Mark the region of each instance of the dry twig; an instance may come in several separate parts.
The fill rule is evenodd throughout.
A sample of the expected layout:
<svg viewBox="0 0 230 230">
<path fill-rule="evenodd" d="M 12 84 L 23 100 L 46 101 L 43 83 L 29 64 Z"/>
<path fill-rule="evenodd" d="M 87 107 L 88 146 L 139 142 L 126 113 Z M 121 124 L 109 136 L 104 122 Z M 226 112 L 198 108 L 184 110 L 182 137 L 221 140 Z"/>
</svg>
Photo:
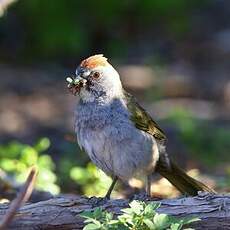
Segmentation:
<svg viewBox="0 0 230 230">
<path fill-rule="evenodd" d="M 37 173 L 37 169 L 34 167 L 33 166 L 28 177 L 24 185 L 18 195 L 13 201 L 10 206 L 5 215 L 1 221 L 0 226 L 0 230 L 6 229 L 6 228 L 9 224 L 13 218 L 19 208 L 29 199 L 34 187 L 34 185 Z"/>
</svg>

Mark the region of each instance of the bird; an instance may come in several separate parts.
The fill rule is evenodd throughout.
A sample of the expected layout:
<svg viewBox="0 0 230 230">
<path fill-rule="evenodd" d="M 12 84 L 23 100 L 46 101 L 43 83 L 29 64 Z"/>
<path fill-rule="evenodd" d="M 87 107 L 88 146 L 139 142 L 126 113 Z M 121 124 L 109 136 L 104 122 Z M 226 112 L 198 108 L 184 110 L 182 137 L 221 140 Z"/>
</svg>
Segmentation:
<svg viewBox="0 0 230 230">
<path fill-rule="evenodd" d="M 182 194 L 194 196 L 200 191 L 204 191 L 214 193 L 214 190 L 186 174 L 168 155 L 166 149 L 166 135 L 160 127 L 142 107 L 138 103 L 134 96 L 129 93 L 123 88 L 119 73 L 116 70 L 102 54 L 96 54 L 85 59 L 78 65 L 74 76 L 66 78 L 69 90 L 73 95 L 77 95 L 79 98 L 75 111 L 75 117 L 74 128 L 79 146 L 86 152 L 93 163 L 100 169 L 113 178 L 112 182 L 105 196 L 109 199 L 116 183 L 118 179 L 125 181 L 135 177 L 142 176 L 146 179 L 146 192 L 147 196 L 151 196 L 151 176 L 155 173 L 159 173 L 175 186 Z"/>
</svg>

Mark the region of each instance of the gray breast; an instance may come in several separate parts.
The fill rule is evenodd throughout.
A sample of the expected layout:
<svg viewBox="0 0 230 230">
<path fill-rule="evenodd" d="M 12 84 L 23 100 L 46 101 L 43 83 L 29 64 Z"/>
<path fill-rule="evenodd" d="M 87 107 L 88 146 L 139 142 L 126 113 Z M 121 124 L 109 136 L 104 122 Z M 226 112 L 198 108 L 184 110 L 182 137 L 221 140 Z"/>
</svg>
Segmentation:
<svg viewBox="0 0 230 230">
<path fill-rule="evenodd" d="M 84 148 L 91 159 L 97 166 L 110 175 L 116 175 L 126 180 L 136 174 L 146 170 L 148 168 L 153 164 L 153 148 L 155 144 L 153 137 L 146 133 L 135 128 L 134 124 L 129 119 L 129 113 L 123 101 L 116 99 L 109 104 L 105 105 L 99 105 L 95 103 L 79 104 L 76 111 L 76 116 L 75 129 L 77 136 L 79 145 Z"/>
</svg>

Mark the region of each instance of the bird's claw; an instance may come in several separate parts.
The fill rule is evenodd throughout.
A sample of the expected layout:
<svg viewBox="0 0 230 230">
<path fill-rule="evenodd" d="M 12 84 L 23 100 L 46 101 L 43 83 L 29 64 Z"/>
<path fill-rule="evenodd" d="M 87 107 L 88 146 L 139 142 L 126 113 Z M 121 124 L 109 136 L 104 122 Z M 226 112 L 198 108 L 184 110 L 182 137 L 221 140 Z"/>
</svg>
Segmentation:
<svg viewBox="0 0 230 230">
<path fill-rule="evenodd" d="M 152 197 L 150 196 L 145 192 L 141 192 L 143 193 L 136 194 L 130 199 L 133 200 L 148 201 L 158 200 L 160 199 L 156 197 Z"/>
<path fill-rule="evenodd" d="M 134 194 L 134 197 L 133 195 L 132 200 L 136 200 L 145 201 L 150 199 L 151 197 L 146 194 L 148 193 L 142 192 L 144 193 Z"/>
<path fill-rule="evenodd" d="M 89 203 L 91 204 L 94 209 L 94 207 L 103 206 L 109 199 L 109 198 L 105 196 L 106 197 L 94 197 L 96 196 L 88 198 Z"/>
</svg>

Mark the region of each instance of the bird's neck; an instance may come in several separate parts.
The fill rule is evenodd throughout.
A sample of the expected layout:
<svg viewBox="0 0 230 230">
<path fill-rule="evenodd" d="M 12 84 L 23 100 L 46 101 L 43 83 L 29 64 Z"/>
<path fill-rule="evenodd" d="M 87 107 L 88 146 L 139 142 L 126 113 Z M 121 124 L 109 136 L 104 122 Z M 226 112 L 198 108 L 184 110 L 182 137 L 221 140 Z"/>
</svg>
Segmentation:
<svg viewBox="0 0 230 230">
<path fill-rule="evenodd" d="M 109 104 L 115 99 L 119 98 L 123 98 L 124 94 L 123 95 L 123 90 L 121 84 L 120 86 L 112 88 L 108 89 L 110 90 L 93 91 L 95 90 L 88 91 L 84 90 L 86 91 L 82 92 L 81 99 L 82 102 L 85 103 L 92 103 L 92 102 L 100 104 Z"/>
</svg>

